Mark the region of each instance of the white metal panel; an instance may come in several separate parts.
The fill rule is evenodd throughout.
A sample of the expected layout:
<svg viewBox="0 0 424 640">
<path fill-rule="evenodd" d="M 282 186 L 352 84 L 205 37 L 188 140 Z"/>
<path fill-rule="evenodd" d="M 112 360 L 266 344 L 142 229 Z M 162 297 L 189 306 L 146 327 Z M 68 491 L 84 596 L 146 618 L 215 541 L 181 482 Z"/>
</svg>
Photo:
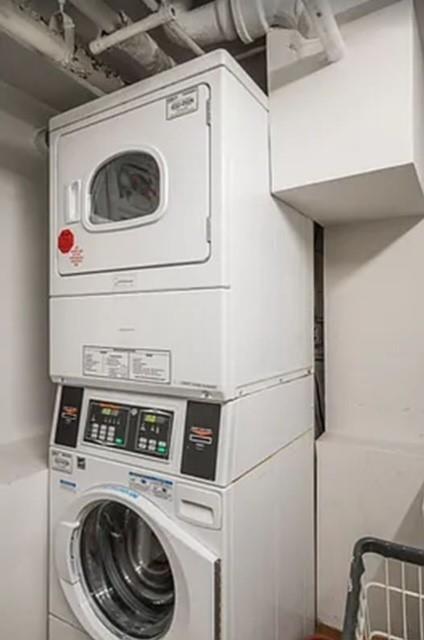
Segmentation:
<svg viewBox="0 0 424 640">
<path fill-rule="evenodd" d="M 67 254 L 56 249 L 57 269 L 64 275 L 186 263 L 207 260 L 210 249 L 207 236 L 207 219 L 210 213 L 210 155 L 208 113 L 210 93 L 206 85 L 192 87 L 197 99 L 196 110 L 169 119 L 167 100 L 153 101 L 137 108 L 129 108 L 112 119 L 106 118 L 87 127 L 83 122 L 80 127 L 65 133 L 56 140 L 57 148 L 53 150 L 58 163 L 53 211 L 56 221 L 53 242 L 68 225 L 75 238 L 75 244 Z M 157 215 L 135 220 L 133 226 L 118 224 L 90 224 L 91 203 L 90 188 L 95 173 L 104 163 L 122 154 L 138 151 L 151 153 L 159 164 L 161 177 L 161 197 Z"/>
<path fill-rule="evenodd" d="M 237 400 L 232 403 L 231 426 L 232 435 L 228 474 L 228 479 L 233 479 L 241 476 L 260 462 L 264 460 L 297 438 L 313 428 L 314 418 L 313 403 L 314 399 L 313 376 L 309 375 L 290 382 L 277 385 Z"/>
<path fill-rule="evenodd" d="M 226 531 L 223 559 L 223 600 L 226 605 L 223 609 L 223 638 L 230 640 L 236 639 L 251 640 L 263 639 L 272 640 L 297 640 L 313 634 L 315 621 L 314 608 L 314 528 L 313 435 L 310 431 L 232 485 L 224 503 L 224 527 Z"/>
<path fill-rule="evenodd" d="M 310 369 L 313 365 L 313 223 L 289 207 L 280 203 L 269 195 L 270 161 L 267 135 L 268 115 L 255 101 L 247 100 L 241 112 L 227 109 L 225 134 L 228 138 L 226 153 L 227 170 L 226 176 L 228 208 L 231 212 L 229 236 L 229 254 L 232 290 L 230 300 L 231 337 L 230 341 L 232 374 L 235 386 L 241 391 L 247 391 L 252 383 Z M 229 102 L 239 104 L 244 100 L 243 88 L 226 80 L 223 89 Z M 242 135 L 249 129 L 249 136 Z"/>
<path fill-rule="evenodd" d="M 84 380 L 84 385 L 121 388 L 164 394 L 177 393 L 183 396 L 207 394 L 220 395 L 226 387 L 225 372 L 227 332 L 225 318 L 228 292 L 224 290 L 197 291 L 117 295 L 113 296 L 88 296 L 80 298 L 55 298 L 51 300 L 50 314 L 51 328 L 51 374 L 55 380 Z M 88 347 L 114 348 L 121 352 L 139 350 L 162 350 L 169 362 L 169 377 L 166 381 L 130 378 L 131 374 L 114 377 L 106 372 L 101 376 L 84 369 L 84 350 Z"/>
<path fill-rule="evenodd" d="M 90 640 L 86 634 L 72 626 L 53 616 L 49 616 L 49 634 L 48 636 L 49 640 Z"/>
</svg>

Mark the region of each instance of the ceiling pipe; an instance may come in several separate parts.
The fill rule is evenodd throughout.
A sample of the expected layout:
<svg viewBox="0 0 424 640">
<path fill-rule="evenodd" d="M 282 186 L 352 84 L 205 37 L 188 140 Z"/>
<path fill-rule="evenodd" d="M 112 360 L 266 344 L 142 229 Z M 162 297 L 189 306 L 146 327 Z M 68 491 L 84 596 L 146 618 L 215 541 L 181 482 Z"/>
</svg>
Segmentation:
<svg viewBox="0 0 424 640">
<path fill-rule="evenodd" d="M 148 76 L 176 66 L 174 60 L 163 51 L 149 34 L 142 32 L 128 40 L 119 44 L 118 48 L 123 51 L 137 62 L 143 69 Z M 110 34 L 131 24 L 133 22 L 128 17 L 121 13 L 116 12 L 102 0 L 69 0 L 79 11 L 99 27 L 102 32 Z"/>
<path fill-rule="evenodd" d="M 300 31 L 308 37 L 314 36 L 319 38 L 329 61 L 333 62 L 343 57 L 344 49 L 342 38 L 328 0 L 214 0 L 191 11 L 180 11 L 177 15 L 177 20 L 180 27 L 201 46 L 208 46 L 221 42 L 232 41 L 238 38 L 246 44 L 250 44 L 267 33 L 273 27 L 281 27 Z"/>
<path fill-rule="evenodd" d="M 201 56 L 205 54 L 204 49 L 181 27 L 176 19 L 164 25 L 164 30 L 170 38 L 180 46 L 190 49 L 196 56 Z M 192 0 L 174 0 L 172 6 L 177 16 L 181 12 L 187 14 L 192 5 Z M 156 0 L 140 0 L 150 11 L 155 12 L 160 11 L 162 5 Z"/>
<path fill-rule="evenodd" d="M 37 21 L 18 8 L 11 1 L 7 0 L 0 3 L 0 30 L 4 32 L 12 38 L 28 48 L 34 49 L 39 53 L 59 65 L 68 65 L 73 55 L 73 50 L 69 48 L 63 39 L 51 31 L 44 23 Z"/>
<path fill-rule="evenodd" d="M 101 95 L 115 90 L 124 85 L 116 75 L 95 64 L 85 52 L 78 49 L 74 51 L 72 46 L 63 39 L 59 33 L 53 31 L 32 11 L 30 15 L 23 9 L 18 7 L 10 0 L 0 0 L 0 30 L 26 48 L 34 51 L 76 78 L 77 82 L 96 95 Z"/>
<path fill-rule="evenodd" d="M 89 48 L 93 54 L 98 55 L 108 49 L 116 46 L 138 35 L 149 31 L 164 25 L 175 19 L 175 9 L 164 6 L 158 11 L 153 13 L 139 21 L 134 22 L 115 31 L 108 35 L 98 38 L 90 43 Z"/>
<path fill-rule="evenodd" d="M 315 31 L 322 43 L 327 55 L 329 62 L 337 62 L 345 55 L 345 45 L 339 28 L 331 8 L 329 0 L 303 0 L 303 4 Z"/>
</svg>

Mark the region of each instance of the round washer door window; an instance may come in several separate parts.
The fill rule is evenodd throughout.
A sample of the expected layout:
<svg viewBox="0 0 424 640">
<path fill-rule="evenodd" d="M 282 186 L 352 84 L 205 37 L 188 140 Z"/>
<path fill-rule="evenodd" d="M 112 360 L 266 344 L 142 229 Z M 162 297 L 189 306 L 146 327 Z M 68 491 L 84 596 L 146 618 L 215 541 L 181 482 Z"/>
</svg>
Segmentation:
<svg viewBox="0 0 424 640">
<path fill-rule="evenodd" d="M 101 166 L 97 171 L 92 181 L 90 193 L 91 198 L 90 223 L 97 225 L 133 221 L 154 215 L 160 207 L 161 191 L 161 172 L 158 162 L 154 156 L 147 152 L 131 152 L 116 156 Z"/>
<path fill-rule="evenodd" d="M 169 561 L 161 544 L 149 526 L 132 509 L 113 501 L 101 501 L 87 514 L 81 528 L 80 545 L 81 567 L 85 585 L 97 615 L 111 631 L 117 631 L 135 639 L 155 639 L 163 638 L 169 629 L 172 621 L 175 603 L 175 595 L 174 582 Z"/>
</svg>

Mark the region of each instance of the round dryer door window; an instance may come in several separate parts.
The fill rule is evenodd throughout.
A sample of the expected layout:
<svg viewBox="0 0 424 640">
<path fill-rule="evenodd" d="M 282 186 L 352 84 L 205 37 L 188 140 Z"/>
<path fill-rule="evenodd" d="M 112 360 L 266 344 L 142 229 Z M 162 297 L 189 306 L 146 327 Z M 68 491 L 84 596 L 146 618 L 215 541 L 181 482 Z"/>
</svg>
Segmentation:
<svg viewBox="0 0 424 640">
<path fill-rule="evenodd" d="M 135 639 L 158 639 L 165 636 L 170 627 L 174 613 L 175 595 L 174 582 L 170 565 L 163 548 L 151 528 L 134 511 L 122 504 L 111 501 L 101 501 L 87 515 L 81 528 L 80 547 L 81 566 L 86 588 L 98 616 L 109 629 Z"/>
<path fill-rule="evenodd" d="M 155 214 L 159 208 L 161 196 L 161 172 L 158 162 L 154 156 L 146 152 L 131 152 L 116 156 L 104 164 L 97 170 L 91 185 L 91 199 L 90 222 L 95 225 L 99 225 L 132 221 Z"/>
</svg>

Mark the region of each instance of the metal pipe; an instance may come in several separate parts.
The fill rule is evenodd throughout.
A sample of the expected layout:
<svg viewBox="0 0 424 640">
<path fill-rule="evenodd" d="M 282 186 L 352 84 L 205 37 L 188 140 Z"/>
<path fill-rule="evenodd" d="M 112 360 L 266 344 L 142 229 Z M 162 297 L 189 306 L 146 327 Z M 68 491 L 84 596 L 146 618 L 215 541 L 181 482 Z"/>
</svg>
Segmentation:
<svg viewBox="0 0 424 640">
<path fill-rule="evenodd" d="M 302 0 L 306 11 L 325 50 L 329 62 L 336 62 L 343 58 L 345 51 L 345 47 L 343 39 L 330 5 L 329 0 Z"/>
<path fill-rule="evenodd" d="M 181 44 L 192 51 L 195 55 L 200 57 L 205 54 L 205 50 L 180 26 L 177 20 L 172 21 L 166 26 L 166 30 L 168 34 L 172 34 Z"/>
<path fill-rule="evenodd" d="M 307 37 L 318 37 L 324 48 L 329 61 L 334 62 L 340 59 L 344 53 L 344 46 L 341 34 L 331 8 L 329 0 L 302 0 L 303 8 L 299 0 L 214 0 L 191 11 L 186 12 L 182 11 L 177 13 L 177 23 L 183 31 L 201 46 L 206 46 L 239 38 L 243 42 L 247 44 L 251 43 L 268 32 L 271 28 L 275 26 L 304 31 L 303 27 L 305 22 L 313 27 L 314 34 L 308 33 Z M 142 0 L 150 4 L 154 0 Z"/>
<path fill-rule="evenodd" d="M 98 38 L 90 43 L 89 48 L 93 54 L 97 55 L 112 47 L 116 46 L 138 35 L 149 31 L 171 22 L 175 19 L 175 10 L 171 7 L 164 6 L 157 12 L 151 14 L 145 18 L 127 25 L 105 36 Z"/>
<path fill-rule="evenodd" d="M 163 51 L 149 34 L 145 33 L 139 33 L 133 38 L 118 45 L 118 48 L 134 59 L 147 74 L 154 74 L 175 66 L 174 60 Z M 116 12 L 112 9 L 102 0 L 69 0 L 76 8 L 104 31 L 110 34 L 121 28 L 131 24 L 131 20 L 122 14 Z"/>
<path fill-rule="evenodd" d="M 71 3 L 84 15 L 92 22 L 98 26 L 103 32 L 110 33 L 118 29 L 124 25 L 121 15 L 114 10 L 102 0 L 70 0 Z"/>
<path fill-rule="evenodd" d="M 43 23 L 35 20 L 29 16 L 22 10 L 18 8 L 9 0 L 3 0 L 0 4 L 0 30 L 4 32 L 27 48 L 33 49 L 45 57 L 60 65 L 64 65 L 68 63 L 72 54 L 61 37 L 51 32 L 47 26 Z"/>
<path fill-rule="evenodd" d="M 93 62 L 85 52 L 81 50 L 73 51 L 73 47 L 69 45 L 57 34 L 51 31 L 47 25 L 41 20 L 37 20 L 33 12 L 29 15 L 22 9 L 17 7 L 11 0 L 0 0 L 0 30 L 26 48 L 34 51 L 56 65 L 66 73 L 72 76 L 76 81 L 97 96 L 115 90 L 123 85 L 122 80 L 110 71 L 107 74 L 102 66 L 93 64 Z"/>
<path fill-rule="evenodd" d="M 234 41 L 238 36 L 233 19 L 230 5 L 228 0 L 218 0 L 206 4 L 188 12 L 179 12 L 177 15 L 177 23 L 183 32 L 188 35 L 200 46 L 206 46 L 226 41 Z M 179 34 L 170 34 L 171 38 L 175 35 L 174 40 L 178 41 Z"/>
<path fill-rule="evenodd" d="M 178 21 L 178 14 L 187 15 L 188 13 L 188 9 L 191 8 L 192 0 L 174 0 L 172 7 L 176 10 L 176 19 L 164 26 L 164 29 L 168 36 L 178 44 L 189 49 L 197 56 L 201 56 L 205 54 L 204 50 L 181 26 Z M 155 0 L 140 0 L 150 11 L 155 12 L 160 10 L 160 4 Z"/>
</svg>

